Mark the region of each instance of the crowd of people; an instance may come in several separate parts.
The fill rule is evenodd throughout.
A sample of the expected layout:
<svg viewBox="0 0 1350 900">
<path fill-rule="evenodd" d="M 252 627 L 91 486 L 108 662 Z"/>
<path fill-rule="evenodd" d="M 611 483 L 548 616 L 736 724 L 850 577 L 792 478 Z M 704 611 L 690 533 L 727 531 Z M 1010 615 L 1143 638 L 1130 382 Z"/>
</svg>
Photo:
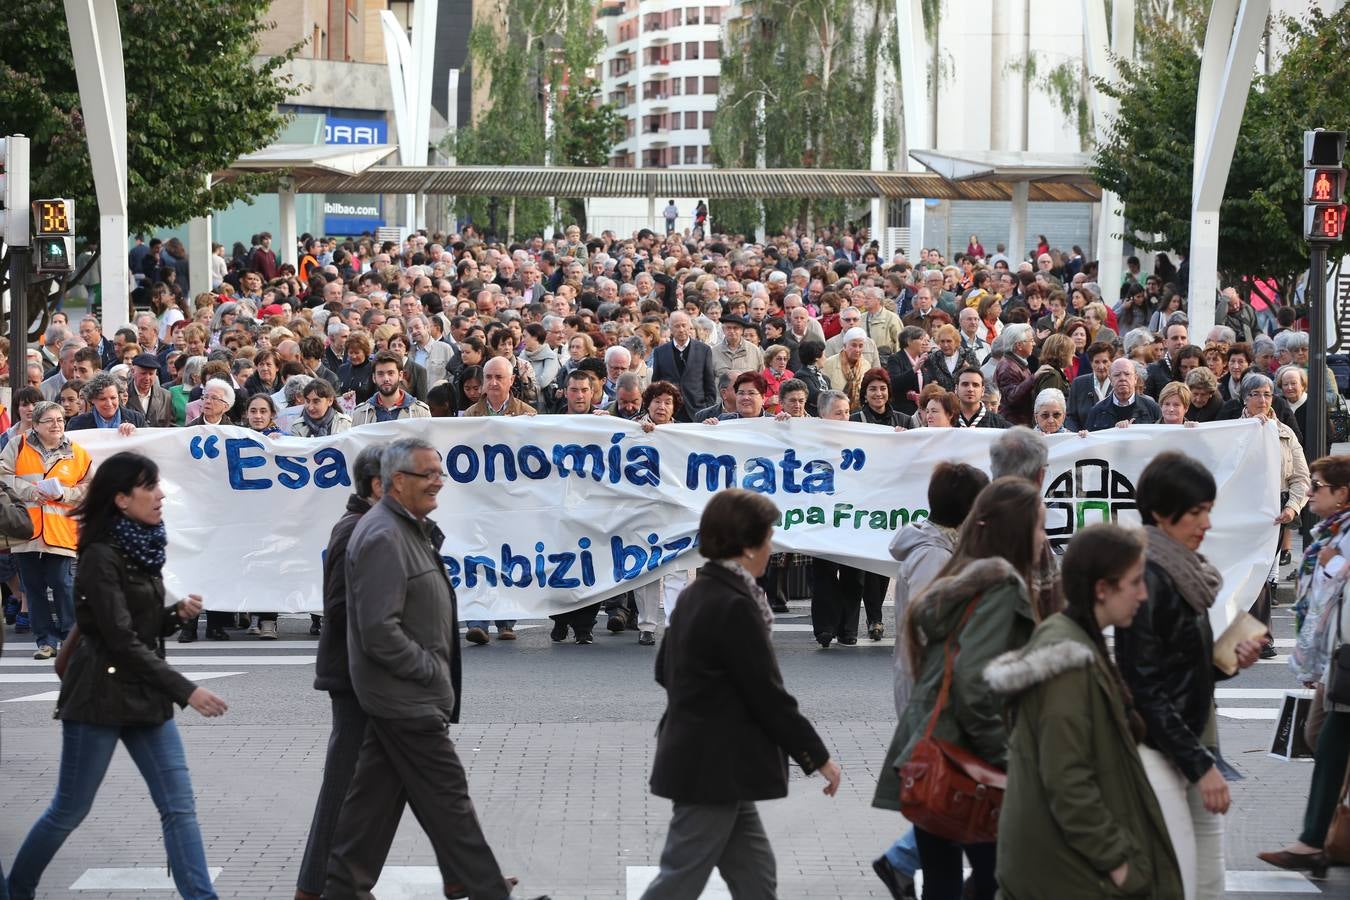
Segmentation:
<svg viewBox="0 0 1350 900">
<path fill-rule="evenodd" d="M 928 520 L 896 533 L 896 711 L 900 718 L 875 803 L 900 808 L 900 770 L 924 735 L 940 734 L 1008 773 L 1007 821 L 1027 827 L 992 841 L 964 841 L 918 826 L 873 864 L 898 898 L 921 864 L 928 898 L 962 897 L 961 854 L 972 863 L 971 896 L 1044 896 L 1032 853 L 996 853 L 1002 844 L 1041 840 L 1065 809 L 1077 829 L 1057 852 L 1085 890 L 1152 888 L 1154 897 L 1219 897 L 1227 790 L 1218 771 L 1207 611 L 1218 592 L 1217 574 L 1198 554 L 1215 494 L 1212 476 L 1184 456 L 1159 456 L 1136 486 L 1147 537 L 1106 525 L 1075 536 L 1059 570 L 1044 538 L 1045 436 L 1156 424 L 1185 427 L 1225 419 L 1258 418 L 1280 434 L 1282 561 L 1295 526 L 1305 533 L 1300 601 L 1319 630 L 1303 659 L 1303 681 L 1323 679 L 1337 589 L 1324 585 L 1349 484 L 1338 462 L 1306 455 L 1308 339 L 1292 309 L 1261 317 L 1233 287 L 1216 304 L 1216 326 L 1199 341 L 1189 332 L 1182 278 L 1164 257 L 1146 278 L 1133 260 L 1121 286 L 1097 284 L 1095 263 L 1042 245 L 1026 260 L 985 253 L 977 238 L 949 264 L 935 248 L 883 260 L 864 234 L 829 229 L 780 235 L 763 244 L 674 233 L 584 236 L 578 226 L 504 247 L 473 232 L 410 237 L 403 245 L 301 238 L 298 267 L 279 260 L 266 232 L 235 248 L 216 289 L 187 300 L 171 263 L 155 265 L 138 243 L 148 310 L 109 337 L 95 317 L 55 317 L 12 394 L 12 421 L 0 421 L 0 477 L 29 514 L 33 533 L 0 558 L 11 597 L 5 615 L 35 639 L 37 659 L 53 659 L 78 619 L 72 565 L 82 544 L 71 514 L 90 496 L 91 462 L 79 443 L 80 429 L 238 425 L 269 436 L 324 437 L 377 421 L 458 416 L 616 416 L 652 429 L 673 423 L 812 416 L 895 428 L 1005 428 L 992 459 L 993 481 L 969 465 L 934 468 Z M 811 563 L 811 627 L 821 647 L 883 638 L 882 604 L 892 579 L 819 558 Z M 686 572 L 554 618 L 551 640 L 590 644 L 598 621 L 649 646 L 689 578 Z M 1345 768 L 1348 714 L 1328 701 L 1305 834 L 1270 860 L 1285 867 L 1317 869 L 1331 793 Z M 685 591 L 720 589 L 782 613 L 791 561 L 730 538 L 720 587 L 702 577 Z M 328 797 L 322 819 L 346 862 L 326 875 L 335 896 L 365 882 L 373 865 L 358 840 L 374 826 Z M 261 610 L 246 618 L 206 612 L 206 639 L 230 640 L 232 628 L 276 639 L 277 614 Z M 1036 753 L 1082 761 L 1075 795 L 1047 799 Z M 388 773 L 346 744 L 347 770 L 370 796 L 389 791 Z M 801 746 L 783 747 L 809 772 L 827 765 L 819 739 L 794 720 Z M 468 643 L 515 639 L 513 620 L 465 622 Z M 199 604 L 184 603 L 171 627 L 181 641 L 197 640 Z M 1092 703 L 1068 723 L 1063 695 L 1092 685 Z M 1270 634 L 1240 651 L 1243 665 L 1275 653 Z M 418 505 L 412 481 L 385 475 L 382 488 Z M 333 703 L 350 742 L 362 712 Z M 320 893 L 327 853 L 319 853 L 305 891 Z M 956 637 L 964 648 L 954 680 L 943 647 Z M 700 876 L 665 873 L 663 897 Z M 461 875 L 500 886 L 496 864 Z M 1269 626 L 1272 583 L 1252 609 Z M 189 684 L 164 682 L 173 700 L 189 702 Z M 1101 630 L 1116 627 L 1115 655 L 1107 654 Z M 334 624 L 315 617 L 311 628 L 325 640 Z M 388 724 L 387 746 L 411 740 Z M 978 650 L 967 650 L 966 635 L 988 635 Z M 377 683 L 364 714 L 384 703 Z M 691 809 L 681 834 L 705 821 Z M 1111 784 L 1092 782 L 1110 760 Z M 1016 710 L 1010 731 L 1000 712 Z"/>
</svg>

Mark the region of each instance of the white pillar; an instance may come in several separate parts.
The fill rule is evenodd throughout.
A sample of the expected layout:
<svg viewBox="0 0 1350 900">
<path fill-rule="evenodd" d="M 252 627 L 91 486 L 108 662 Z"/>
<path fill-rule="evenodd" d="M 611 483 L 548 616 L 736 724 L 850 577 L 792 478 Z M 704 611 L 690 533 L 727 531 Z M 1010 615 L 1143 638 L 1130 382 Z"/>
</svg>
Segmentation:
<svg viewBox="0 0 1350 900">
<path fill-rule="evenodd" d="M 411 41 L 392 12 L 388 10 L 381 11 L 380 18 L 385 46 L 401 163 L 406 166 L 427 166 L 430 120 L 430 71 L 433 65 L 435 31 L 438 3 L 414 3 Z M 425 208 L 412 193 L 404 196 L 401 226 L 406 237 L 425 225 Z"/>
<path fill-rule="evenodd" d="M 1191 244 L 1188 256 L 1190 279 L 1188 299 L 1191 341 L 1201 342 L 1214 323 L 1214 311 L 1217 288 L 1219 213 L 1254 69 L 1271 0 L 1214 0 L 1211 8 L 1197 97 L 1195 173 L 1193 179 Z"/>
<path fill-rule="evenodd" d="M 1016 181 L 1012 186 L 1010 229 L 1008 240 L 1008 255 L 1011 261 L 1010 269 L 1016 273 L 1018 263 L 1026 258 L 1026 233 L 1029 187 L 1029 183 L 1025 181 Z"/>
<path fill-rule="evenodd" d="M 888 264 L 896 248 L 890 246 L 887 240 L 887 231 L 889 226 L 888 215 L 888 197 L 875 197 L 870 200 L 871 230 L 871 236 L 878 243 L 879 251 L 879 257 L 884 264 Z"/>
<path fill-rule="evenodd" d="M 923 23 L 922 0 L 895 0 L 896 12 L 896 30 L 899 43 L 901 99 L 905 141 L 904 157 L 907 171 L 920 172 L 924 168 L 908 154 L 912 151 L 932 148 L 936 136 L 928 134 L 929 108 L 927 87 L 929 54 Z M 905 248 L 907 257 L 913 261 L 920 247 L 924 246 L 924 227 L 925 207 L 923 198 L 914 198 L 909 201 L 910 246 Z"/>
<path fill-rule="evenodd" d="M 111 334 L 128 321 L 130 284 L 127 236 L 127 134 L 125 76 L 117 4 L 92 0 L 64 0 L 65 10 L 100 215 L 100 244 L 102 312 L 105 333 Z"/>
<path fill-rule="evenodd" d="M 193 297 L 211 290 L 211 216 L 194 217 L 190 220 L 188 238 L 189 248 L 189 296 Z"/>
<path fill-rule="evenodd" d="M 273 246 L 277 255 L 279 264 L 289 262 L 293 265 L 299 265 L 296 256 L 297 229 L 296 218 L 296 201 L 293 181 L 289 178 L 282 178 L 278 186 L 278 195 L 280 219 L 280 232 L 279 241 L 274 241 Z"/>
</svg>

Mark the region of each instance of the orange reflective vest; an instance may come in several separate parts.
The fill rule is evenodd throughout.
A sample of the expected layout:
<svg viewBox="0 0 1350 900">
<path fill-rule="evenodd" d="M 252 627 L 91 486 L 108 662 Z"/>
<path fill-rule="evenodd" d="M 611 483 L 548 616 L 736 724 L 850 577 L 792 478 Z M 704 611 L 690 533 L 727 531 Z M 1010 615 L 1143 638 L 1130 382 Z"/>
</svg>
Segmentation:
<svg viewBox="0 0 1350 900">
<path fill-rule="evenodd" d="M 15 462 L 15 476 L 35 483 L 53 476 L 68 487 L 76 486 L 88 473 L 91 463 L 88 453 L 81 447 L 72 443 L 73 457 L 59 459 L 49 468 L 45 466 L 41 452 L 27 443 L 26 436 L 20 438 L 21 446 Z M 31 540 L 43 540 L 48 546 L 75 551 L 77 547 L 77 523 L 68 515 L 72 505 L 59 501 L 39 500 L 30 504 L 28 510 L 34 529 Z"/>
</svg>

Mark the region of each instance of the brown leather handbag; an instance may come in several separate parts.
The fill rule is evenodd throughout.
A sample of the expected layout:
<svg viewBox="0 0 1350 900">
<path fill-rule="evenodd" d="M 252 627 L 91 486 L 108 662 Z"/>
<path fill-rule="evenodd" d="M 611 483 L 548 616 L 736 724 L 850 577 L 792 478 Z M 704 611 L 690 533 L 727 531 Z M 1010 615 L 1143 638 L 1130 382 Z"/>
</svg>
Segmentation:
<svg viewBox="0 0 1350 900">
<path fill-rule="evenodd" d="M 923 737 L 916 743 L 908 760 L 899 767 L 901 812 L 915 827 L 959 844 L 996 842 L 999 815 L 1006 787 L 1006 773 L 956 744 L 933 737 L 933 730 L 949 696 L 956 653 L 953 646 L 981 599 L 978 594 L 970 603 L 957 630 L 946 642 L 943 679 L 934 709 Z"/>
</svg>

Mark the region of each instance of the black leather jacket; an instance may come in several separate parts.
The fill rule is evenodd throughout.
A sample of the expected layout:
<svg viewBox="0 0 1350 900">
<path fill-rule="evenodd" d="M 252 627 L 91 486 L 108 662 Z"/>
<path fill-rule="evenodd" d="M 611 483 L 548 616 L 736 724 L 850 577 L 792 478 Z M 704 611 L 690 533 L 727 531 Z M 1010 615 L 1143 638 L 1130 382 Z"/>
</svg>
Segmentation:
<svg viewBox="0 0 1350 900">
<path fill-rule="evenodd" d="M 74 586 L 76 619 L 80 630 L 80 643 L 74 652 L 61 685 L 56 718 L 102 725 L 159 725 L 173 717 L 173 705 L 185 706 L 196 685 L 166 662 L 162 638 L 179 630 L 175 607 L 166 608 L 162 578 L 131 561 L 112 543 L 95 543 L 80 550 Z"/>
<path fill-rule="evenodd" d="M 1179 593 L 1170 575 L 1158 564 L 1151 561 L 1145 566 L 1148 598 L 1129 627 L 1115 629 L 1115 657 L 1120 670 L 1147 727 L 1146 744 L 1162 753 L 1193 784 L 1214 764 L 1214 754 L 1202 742 L 1201 738 L 1212 711 L 1215 681 L 1226 677 L 1212 666 L 1213 634 L 1207 613 L 1196 613 Z"/>
</svg>

